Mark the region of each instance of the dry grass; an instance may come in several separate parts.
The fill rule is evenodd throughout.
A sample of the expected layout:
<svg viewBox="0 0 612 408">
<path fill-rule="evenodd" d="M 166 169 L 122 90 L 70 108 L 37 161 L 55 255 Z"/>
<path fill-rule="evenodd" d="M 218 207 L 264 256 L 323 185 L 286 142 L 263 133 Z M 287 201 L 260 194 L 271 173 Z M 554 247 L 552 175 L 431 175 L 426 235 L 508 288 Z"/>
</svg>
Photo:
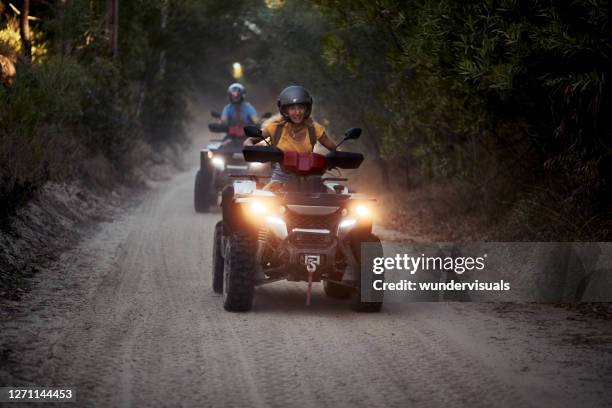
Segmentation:
<svg viewBox="0 0 612 408">
<path fill-rule="evenodd" d="M 380 222 L 383 227 L 409 233 L 427 241 L 470 241 L 491 240 L 490 233 L 491 227 L 486 221 L 486 217 L 479 213 L 462 188 L 447 182 L 448 183 L 432 184 L 410 191 L 397 190 L 392 193 L 383 194 L 378 197 L 380 204 Z"/>
<path fill-rule="evenodd" d="M 593 192 L 584 186 L 582 190 L 563 180 L 568 179 L 562 174 L 543 180 L 518 167 L 510 171 L 498 171 L 492 166 L 482 169 L 483 179 L 480 184 L 455 178 L 428 180 L 413 177 L 412 183 L 408 183 L 401 168 L 391 168 L 392 186 L 388 189 L 383 188 L 380 170 L 367 161 L 359 170 L 350 174 L 351 184 L 357 191 L 369 193 L 377 197 L 380 203 L 380 214 L 378 222 L 383 226 L 431 241 L 504 241 L 517 242 L 540 241 L 609 241 L 612 237 L 612 208 L 596 209 L 593 204 L 601 199 L 601 193 Z M 489 174 L 497 174 L 494 178 Z"/>
</svg>

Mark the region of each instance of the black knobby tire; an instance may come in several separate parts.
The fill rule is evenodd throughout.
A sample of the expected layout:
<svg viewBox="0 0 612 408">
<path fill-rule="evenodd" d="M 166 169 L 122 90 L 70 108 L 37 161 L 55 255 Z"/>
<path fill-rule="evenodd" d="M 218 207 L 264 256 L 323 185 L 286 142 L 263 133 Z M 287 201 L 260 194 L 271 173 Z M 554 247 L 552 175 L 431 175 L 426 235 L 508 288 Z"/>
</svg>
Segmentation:
<svg viewBox="0 0 612 408">
<path fill-rule="evenodd" d="M 233 200 L 234 196 L 234 188 L 231 184 L 224 187 L 221 194 L 222 198 L 221 202 L 223 225 L 223 235 L 230 235 L 235 229 L 237 211 L 236 205 Z"/>
<path fill-rule="evenodd" d="M 373 313 L 380 312 L 383 302 L 383 291 L 375 291 L 372 287 L 372 282 L 376 279 L 384 279 L 384 275 L 376 275 L 372 273 L 368 275 L 362 276 L 361 269 L 361 243 L 370 243 L 375 246 L 375 250 L 368 254 L 368 259 L 362 260 L 371 266 L 374 257 L 383 257 L 382 245 L 379 238 L 375 235 L 370 233 L 364 236 L 355 236 L 351 238 L 350 245 L 352 251 L 359 264 L 359 270 L 361 278 L 358 280 L 358 284 L 356 288 L 352 290 L 350 302 L 353 310 L 359 312 Z M 367 289 L 371 298 L 377 300 L 372 302 L 366 302 L 361 300 L 361 286 L 363 282 Z"/>
<path fill-rule="evenodd" d="M 225 256 L 223 289 L 224 305 L 225 310 L 230 311 L 247 311 L 252 308 L 255 282 L 254 278 L 255 272 L 255 239 L 249 234 L 242 232 L 235 232 L 227 237 Z"/>
<path fill-rule="evenodd" d="M 350 297 L 352 289 L 351 288 L 334 282 L 324 281 L 323 284 L 324 291 L 327 296 L 336 299 L 346 299 Z"/>
<path fill-rule="evenodd" d="M 224 272 L 223 241 L 223 221 L 219 221 L 215 226 L 213 247 L 212 270 L 212 287 L 214 292 L 219 294 L 223 293 L 223 278 Z"/>
<path fill-rule="evenodd" d="M 195 212 L 200 213 L 204 213 L 209 211 L 210 199 L 210 175 L 209 173 L 200 169 L 196 173 L 194 189 L 194 206 Z"/>
</svg>

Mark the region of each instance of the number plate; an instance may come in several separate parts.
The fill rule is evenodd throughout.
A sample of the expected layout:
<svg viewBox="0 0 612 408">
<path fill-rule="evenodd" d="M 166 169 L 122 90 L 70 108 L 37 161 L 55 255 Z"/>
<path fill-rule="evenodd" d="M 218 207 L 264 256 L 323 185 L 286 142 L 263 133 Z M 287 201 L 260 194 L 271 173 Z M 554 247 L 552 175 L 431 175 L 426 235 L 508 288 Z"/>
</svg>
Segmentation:
<svg viewBox="0 0 612 408">
<path fill-rule="evenodd" d="M 324 256 L 323 255 L 313 254 L 302 254 L 304 255 L 300 255 L 300 263 L 305 265 L 312 264 L 310 263 L 317 265 L 317 266 L 321 264 L 324 258 Z"/>
</svg>

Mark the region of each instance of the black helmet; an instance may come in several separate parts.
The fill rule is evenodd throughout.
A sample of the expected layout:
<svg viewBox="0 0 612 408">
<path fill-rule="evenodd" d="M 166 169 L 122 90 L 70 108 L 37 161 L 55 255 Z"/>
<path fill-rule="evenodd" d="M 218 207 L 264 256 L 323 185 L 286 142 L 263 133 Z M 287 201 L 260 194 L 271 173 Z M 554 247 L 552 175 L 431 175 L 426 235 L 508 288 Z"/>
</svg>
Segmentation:
<svg viewBox="0 0 612 408">
<path fill-rule="evenodd" d="M 285 119 L 289 120 L 287 113 L 283 110 L 287 106 L 297 104 L 301 104 L 306 106 L 305 118 L 309 117 L 312 111 L 313 99 L 307 90 L 303 86 L 293 86 L 286 87 L 280 94 L 277 103 L 279 110 L 281 114 Z"/>
<path fill-rule="evenodd" d="M 244 86 L 242 84 L 238 83 L 232 83 L 228 88 L 228 93 L 229 101 L 232 103 L 238 103 L 242 102 L 246 94 L 246 90 Z"/>
</svg>

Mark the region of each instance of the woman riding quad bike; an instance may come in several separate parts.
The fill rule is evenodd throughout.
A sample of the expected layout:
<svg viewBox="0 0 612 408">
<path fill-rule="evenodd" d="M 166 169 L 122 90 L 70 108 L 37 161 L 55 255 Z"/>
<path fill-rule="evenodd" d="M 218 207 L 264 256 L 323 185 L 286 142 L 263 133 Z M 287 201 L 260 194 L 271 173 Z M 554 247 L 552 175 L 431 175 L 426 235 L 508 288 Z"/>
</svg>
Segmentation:
<svg viewBox="0 0 612 408">
<path fill-rule="evenodd" d="M 317 141 L 331 151 L 336 150 L 337 146 L 327 135 L 323 126 L 311 119 L 313 100 L 308 91 L 301 86 L 289 86 L 280 93 L 277 103 L 280 114 L 264 123 L 262 133 L 266 143 L 277 147 L 284 152 L 291 151 L 299 153 L 312 153 Z M 273 170 L 271 181 L 264 189 L 269 190 L 275 190 L 283 187 L 291 178 L 291 174 L 284 172 L 277 162 Z M 248 139 L 244 145 L 251 145 L 255 143 L 261 144 L 265 141 Z"/>
<path fill-rule="evenodd" d="M 346 140 L 358 138 L 362 130 L 356 128 L 348 130 L 343 140 L 338 146 L 325 134 L 324 128 L 311 119 L 312 99 L 306 90 L 296 85 L 281 91 L 278 102 L 281 117 L 268 121 L 262 131 L 254 127 L 246 127 L 247 136 L 265 140 L 265 146 L 248 142 L 243 151 L 246 162 L 274 163 L 273 179 L 262 189 L 251 179 L 236 180 L 222 191 L 223 219 L 215 226 L 213 257 L 213 290 L 224 295 L 224 308 L 229 311 L 247 311 L 253 306 L 254 286 L 283 279 L 308 282 L 306 303 L 310 304 L 312 283 L 322 281 L 326 295 L 336 298 L 350 298 L 353 310 L 376 312 L 382 307 L 382 292 L 373 291 L 373 279 L 384 279 L 372 273 L 372 258 L 382 256 L 382 247 L 378 238 L 372 234 L 372 210 L 375 200 L 360 194 L 349 193 L 348 189 L 336 182 L 347 180 L 336 177 L 323 177 L 326 171 L 335 168 L 355 169 L 364 161 L 362 154 L 335 151 Z M 317 140 L 332 151 L 325 156 L 312 152 Z"/>
</svg>

